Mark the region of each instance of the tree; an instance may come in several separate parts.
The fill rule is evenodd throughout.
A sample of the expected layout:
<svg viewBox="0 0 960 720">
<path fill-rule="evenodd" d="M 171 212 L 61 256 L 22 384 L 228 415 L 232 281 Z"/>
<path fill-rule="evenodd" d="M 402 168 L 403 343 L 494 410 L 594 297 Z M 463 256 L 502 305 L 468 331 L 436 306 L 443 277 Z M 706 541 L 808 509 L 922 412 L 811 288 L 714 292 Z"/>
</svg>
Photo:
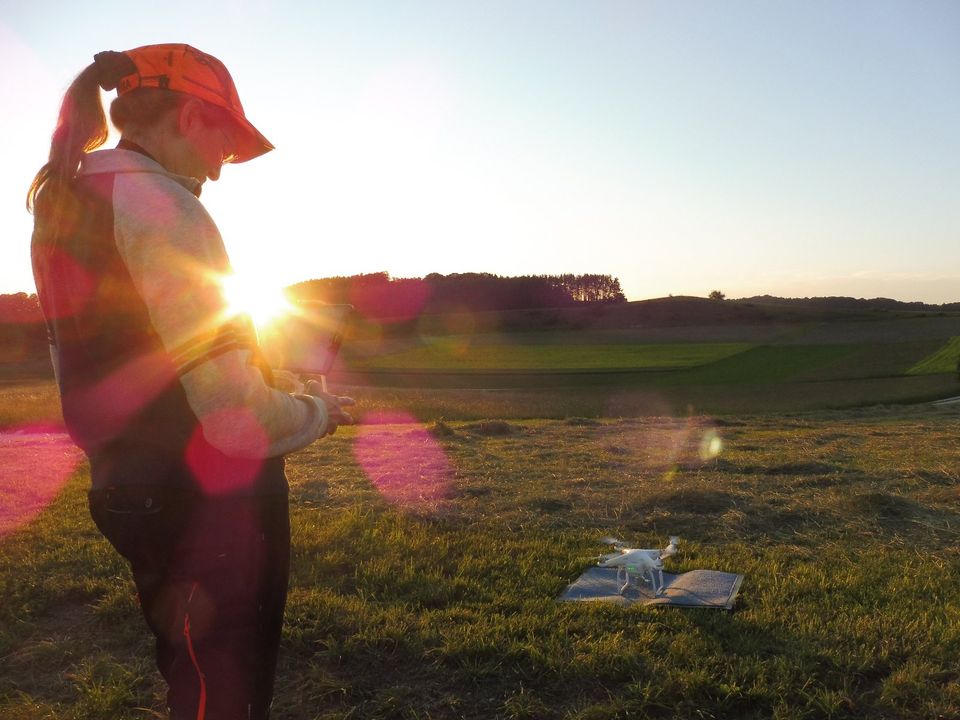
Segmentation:
<svg viewBox="0 0 960 720">
<path fill-rule="evenodd" d="M 626 301 L 618 279 L 609 275 L 593 274 L 576 275 L 572 274 L 564 274 L 557 276 L 541 276 L 546 280 L 553 283 L 567 292 L 572 300 L 579 302 L 589 302 L 618 303 Z"/>
<path fill-rule="evenodd" d="M 316 279 L 299 283 L 288 288 L 291 299 L 353 304 L 365 317 L 385 320 L 399 317 L 408 318 L 415 314 L 441 314 L 454 311 L 463 312 L 505 311 L 521 309 L 570 307 L 582 303 L 620 303 L 627 302 L 618 279 L 610 275 L 596 274 L 532 275 L 505 277 L 488 273 L 457 273 L 446 275 L 431 273 L 424 278 L 392 278 L 385 272 Z"/>
<path fill-rule="evenodd" d="M 28 295 L 21 292 L 14 294 L 6 294 L 0 295 L 0 323 L 39 323 L 43 319 L 38 298 L 35 294 Z"/>
<path fill-rule="evenodd" d="M 714 300 L 722 301 L 726 298 L 725 294 L 719 290 L 713 290 L 709 295 L 709 299 Z"/>
</svg>

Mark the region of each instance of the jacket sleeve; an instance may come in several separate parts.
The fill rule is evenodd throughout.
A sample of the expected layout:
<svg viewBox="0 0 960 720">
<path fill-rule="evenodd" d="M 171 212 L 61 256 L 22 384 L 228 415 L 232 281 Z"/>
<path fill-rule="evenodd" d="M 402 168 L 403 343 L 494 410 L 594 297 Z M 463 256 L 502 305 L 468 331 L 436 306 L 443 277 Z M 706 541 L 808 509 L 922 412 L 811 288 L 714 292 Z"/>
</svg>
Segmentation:
<svg viewBox="0 0 960 720">
<path fill-rule="evenodd" d="M 261 372 L 252 362 L 257 349 L 256 334 L 248 317 L 229 316 L 220 281 L 231 269 L 219 231 L 197 198 L 170 178 L 150 172 L 126 175 L 114 188 L 115 234 L 118 249 L 146 306 L 158 337 L 171 357 L 191 408 L 198 418 L 207 441 L 227 455 L 239 457 L 268 457 L 281 455 L 306 446 L 326 432 L 329 422 L 324 402 L 308 395 L 289 395 L 267 385 Z"/>
</svg>

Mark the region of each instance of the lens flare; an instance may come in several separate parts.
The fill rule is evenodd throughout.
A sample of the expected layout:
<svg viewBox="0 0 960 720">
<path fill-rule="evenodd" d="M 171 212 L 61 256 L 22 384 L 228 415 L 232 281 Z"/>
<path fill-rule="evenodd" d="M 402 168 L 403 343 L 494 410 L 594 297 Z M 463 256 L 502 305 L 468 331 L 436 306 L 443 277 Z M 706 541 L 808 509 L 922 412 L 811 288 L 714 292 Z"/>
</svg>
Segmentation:
<svg viewBox="0 0 960 720">
<path fill-rule="evenodd" d="M 53 502 L 81 462 L 82 453 L 62 430 L 53 433 L 49 427 L 26 425 L 0 433 L 0 538 L 17 531 L 31 521 Z"/>
<path fill-rule="evenodd" d="M 430 286 L 419 278 L 390 280 L 384 273 L 371 276 L 358 278 L 351 286 L 349 295 L 350 304 L 354 305 L 359 315 L 364 318 L 377 319 L 389 324 L 403 323 L 414 320 L 420 316 L 430 296 Z"/>
<path fill-rule="evenodd" d="M 57 301 L 46 306 L 44 311 L 52 318 L 69 318 L 79 314 L 94 296 L 96 289 L 96 281 L 92 273 L 67 252 L 57 248 L 45 250 L 47 270 L 45 276 L 61 290 L 56 295 Z M 38 282 L 43 283 L 42 277 Z"/>
<path fill-rule="evenodd" d="M 409 508 L 431 507 L 450 496 L 452 471 L 451 463 L 437 440 L 410 414 L 400 411 L 391 411 L 368 417 L 365 421 L 378 423 L 361 425 L 353 447 L 355 459 L 373 485 L 387 501 L 398 506 Z"/>
<path fill-rule="evenodd" d="M 418 325 L 418 332 L 421 342 L 432 347 L 441 354 L 447 357 L 459 359 L 467 356 L 472 346 L 476 332 L 476 320 L 473 314 L 466 310 L 461 310 L 437 316 L 423 316 Z"/>
<path fill-rule="evenodd" d="M 670 408 L 664 403 L 658 403 L 656 397 L 639 395 L 619 399 L 622 407 L 633 411 L 637 416 L 620 420 L 619 431 L 610 435 L 609 439 L 618 454 L 632 456 L 637 469 L 646 475 L 658 476 L 667 481 L 677 479 L 682 471 L 696 469 L 718 458 L 724 449 L 724 441 L 714 421 L 707 417 L 692 415 L 685 418 L 679 418 L 670 414 Z"/>
<path fill-rule="evenodd" d="M 714 428 L 709 428 L 703 432 L 699 447 L 699 455 L 701 460 L 705 462 L 714 459 L 720 455 L 723 449 L 723 442 L 718 432 Z"/>
<path fill-rule="evenodd" d="M 214 417 L 209 417 L 210 427 L 231 428 L 232 442 L 246 449 L 248 457 L 238 457 L 228 456 L 211 445 L 201 426 L 197 426 L 186 448 L 184 459 L 204 493 L 209 496 L 214 496 L 248 490 L 258 475 L 263 465 L 261 458 L 265 456 L 270 441 L 253 412 L 246 408 L 240 407 L 217 411 Z"/>
<path fill-rule="evenodd" d="M 117 368 L 95 384 L 66 392 L 63 398 L 63 405 L 74 419 L 71 427 L 80 444 L 85 447 L 101 445 L 120 434 L 142 409 L 158 397 L 167 388 L 176 381 L 176 370 L 167 354 L 161 351 L 144 353 Z"/>
</svg>

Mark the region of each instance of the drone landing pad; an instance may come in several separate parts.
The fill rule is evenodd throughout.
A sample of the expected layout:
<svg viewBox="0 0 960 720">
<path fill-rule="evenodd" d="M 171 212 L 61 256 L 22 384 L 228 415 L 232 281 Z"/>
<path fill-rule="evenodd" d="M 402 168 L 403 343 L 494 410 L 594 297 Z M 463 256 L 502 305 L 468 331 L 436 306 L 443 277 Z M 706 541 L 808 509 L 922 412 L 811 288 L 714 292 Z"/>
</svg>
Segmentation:
<svg viewBox="0 0 960 720">
<path fill-rule="evenodd" d="M 680 574 L 663 573 L 664 588 L 660 596 L 656 597 L 648 584 L 631 576 L 631 583 L 622 596 L 618 592 L 623 583 L 618 581 L 616 568 L 590 567 L 561 594 L 558 600 L 564 602 L 582 601 L 609 602 L 628 606 L 636 604 L 645 605 L 661 605 L 683 607 L 732 609 L 744 576 L 739 574 L 708 570 L 695 570 Z"/>
</svg>

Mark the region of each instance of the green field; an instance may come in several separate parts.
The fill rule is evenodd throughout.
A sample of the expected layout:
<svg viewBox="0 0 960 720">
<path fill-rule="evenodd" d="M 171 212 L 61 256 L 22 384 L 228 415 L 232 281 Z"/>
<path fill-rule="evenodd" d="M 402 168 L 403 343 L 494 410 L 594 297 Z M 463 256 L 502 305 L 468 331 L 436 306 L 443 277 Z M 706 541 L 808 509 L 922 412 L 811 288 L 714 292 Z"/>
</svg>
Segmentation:
<svg viewBox="0 0 960 720">
<path fill-rule="evenodd" d="M 39 423 L 47 423 L 62 424 L 60 400 L 55 383 L 51 380 L 38 380 L 22 381 L 18 383 L 0 384 L 0 431 L 6 428 Z"/>
<path fill-rule="evenodd" d="M 820 345 L 816 346 L 788 345 L 778 346 L 766 345 L 756 347 L 740 355 L 688 371 L 676 380 L 685 384 L 743 384 L 747 383 L 764 384 L 787 382 L 802 374 L 816 376 L 817 371 L 849 355 L 854 348 L 848 345 Z"/>
<path fill-rule="evenodd" d="M 955 412 L 904 408 L 766 417 L 529 420 L 386 425 L 348 428 L 290 457 L 294 559 L 274 718 L 525 718 L 597 720 L 619 718 L 944 718 L 960 716 L 960 677 L 956 670 L 960 625 L 958 482 L 960 418 Z M 162 691 L 127 569 L 93 527 L 86 510 L 87 470 L 82 466 L 39 518 L 0 541 L 0 718 L 110 719 L 160 717 Z M 662 545 L 669 534 L 681 535 L 680 552 L 667 567 L 676 571 L 706 568 L 743 573 L 746 578 L 734 612 L 558 604 L 553 600 L 601 551 L 600 537 L 614 534 L 646 545 Z M 719 457 L 701 455 L 707 437 L 721 439 Z"/>
<path fill-rule="evenodd" d="M 525 371 L 651 369 L 676 369 L 708 364 L 743 352 L 752 346 L 747 343 L 602 344 L 480 344 L 470 342 L 469 338 L 453 338 L 438 339 L 397 352 L 378 354 L 367 357 L 351 355 L 347 366 L 357 370 L 520 370 Z"/>
<path fill-rule="evenodd" d="M 865 343 L 852 333 L 848 343 L 801 344 L 795 335 L 789 344 L 707 343 L 619 344 L 536 344 L 528 334 L 529 344 L 475 343 L 460 360 L 444 345 L 429 345 L 352 361 L 357 370 L 336 372 L 332 378 L 352 394 L 369 398 L 400 393 L 423 396 L 432 409 L 417 415 L 423 419 L 484 417 L 490 410 L 462 412 L 459 403 L 474 404 L 462 394 L 473 389 L 480 405 L 489 406 L 480 393 L 485 389 L 504 393 L 509 417 L 565 417 L 564 408 L 573 407 L 573 414 L 603 417 L 613 413 L 627 415 L 646 414 L 657 405 L 672 413 L 690 408 L 711 413 L 771 412 L 930 400 L 957 394 L 955 372 L 912 373 L 908 370 L 943 344 L 933 339 Z M 512 407 L 511 397 L 529 405 L 529 412 Z"/>
<path fill-rule="evenodd" d="M 659 394 L 672 404 L 709 397 L 707 403 L 691 402 L 695 407 L 712 412 L 762 412 L 767 406 L 740 402 L 743 395 L 765 396 L 778 387 L 776 409 L 790 409 L 789 398 L 797 398 L 797 409 L 929 399 L 955 394 L 956 363 L 960 350 L 955 317 L 892 318 L 881 314 L 878 318 L 778 325 L 644 327 L 601 330 L 510 333 L 498 332 L 361 343 L 345 349 L 345 360 L 333 377 L 343 384 L 381 388 L 544 390 L 572 392 L 590 388 L 607 393 L 618 387 L 625 392 Z"/>
<path fill-rule="evenodd" d="M 751 383 L 745 374 L 741 383 L 697 384 L 683 381 L 686 370 L 666 373 L 639 373 L 625 379 L 640 378 L 644 383 L 630 384 L 620 375 L 519 375 L 514 377 L 490 376 L 500 388 L 441 387 L 436 378 L 413 377 L 407 386 L 395 387 L 331 384 L 331 390 L 356 398 L 355 417 L 368 422 L 378 422 L 379 416 L 401 408 L 421 421 L 450 420 L 476 420 L 493 417 L 514 419 L 531 417 L 563 419 L 569 417 L 620 418 L 707 413 L 711 414 L 776 413 L 922 402 L 959 394 L 955 376 L 944 374 L 835 380 Z M 61 424 L 60 402 L 52 379 L 0 386 L 0 429 L 39 424 Z M 509 378 L 516 381 L 514 387 L 502 387 Z"/>
<path fill-rule="evenodd" d="M 840 357 L 796 375 L 796 380 L 847 380 L 859 378 L 888 378 L 899 377 L 909 374 L 909 370 L 917 361 L 935 351 L 942 343 L 937 340 L 876 343 L 851 343 L 845 346 L 850 350 Z"/>
<path fill-rule="evenodd" d="M 960 360 L 960 337 L 952 337 L 945 345 L 907 370 L 907 374 L 913 375 L 943 373 L 958 373 L 958 360 Z"/>
</svg>

